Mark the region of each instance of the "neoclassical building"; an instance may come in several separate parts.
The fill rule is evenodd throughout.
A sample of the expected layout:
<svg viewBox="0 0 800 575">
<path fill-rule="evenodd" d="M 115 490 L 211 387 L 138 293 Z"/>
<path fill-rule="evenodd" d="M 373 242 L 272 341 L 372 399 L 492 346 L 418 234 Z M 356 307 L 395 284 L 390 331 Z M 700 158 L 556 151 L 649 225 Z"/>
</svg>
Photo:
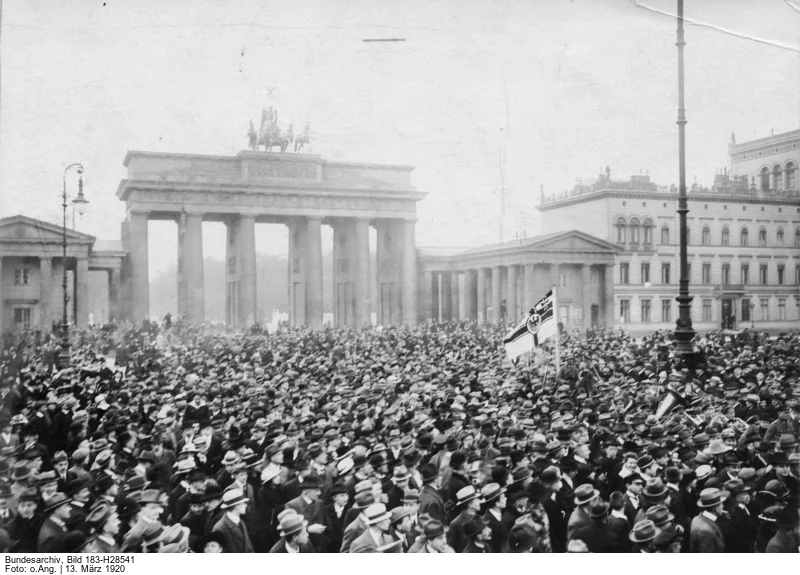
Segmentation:
<svg viewBox="0 0 800 575">
<path fill-rule="evenodd" d="M 697 330 L 754 328 L 776 330 L 800 329 L 800 193 L 795 175 L 800 157 L 800 130 L 740 144 L 730 143 L 729 150 L 732 169 L 717 174 L 710 189 L 694 184 L 688 192 L 689 210 L 687 221 L 693 324 Z M 619 326 L 636 333 L 675 327 L 679 270 L 677 188 L 658 186 L 646 176 L 633 176 L 627 181 L 614 180 L 602 173 L 594 184 L 576 186 L 570 192 L 542 200 L 541 206 L 543 234 L 576 227 L 619 246 L 614 272 L 615 320 Z"/>
</svg>

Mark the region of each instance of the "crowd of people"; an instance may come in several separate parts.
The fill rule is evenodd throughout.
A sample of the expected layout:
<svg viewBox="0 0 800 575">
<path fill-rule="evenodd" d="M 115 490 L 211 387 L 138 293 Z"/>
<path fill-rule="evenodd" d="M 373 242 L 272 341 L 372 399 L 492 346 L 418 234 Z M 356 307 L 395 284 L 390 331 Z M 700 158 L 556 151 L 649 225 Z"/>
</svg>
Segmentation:
<svg viewBox="0 0 800 575">
<path fill-rule="evenodd" d="M 106 326 L 73 333 L 71 367 L 57 369 L 58 339 L 27 336 L 5 339 L 0 366 L 0 552 L 171 553 L 331 553 L 798 552 L 800 545 L 800 334 L 704 334 L 692 359 L 677 356 L 667 333 L 634 339 L 621 331 L 597 330 L 561 335 L 557 370 L 553 342 L 513 363 L 504 355 L 502 326 L 459 322 L 347 330 L 306 328 L 233 332 L 147 322 Z"/>
</svg>

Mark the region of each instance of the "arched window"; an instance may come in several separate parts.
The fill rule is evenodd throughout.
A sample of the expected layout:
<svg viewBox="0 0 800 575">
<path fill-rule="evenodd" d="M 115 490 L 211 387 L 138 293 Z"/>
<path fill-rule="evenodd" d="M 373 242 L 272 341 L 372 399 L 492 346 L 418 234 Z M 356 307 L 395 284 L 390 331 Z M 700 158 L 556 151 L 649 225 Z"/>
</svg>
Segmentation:
<svg viewBox="0 0 800 575">
<path fill-rule="evenodd" d="M 647 249 L 651 249 L 653 241 L 652 235 L 653 225 L 652 221 L 648 218 L 643 221 L 643 242 Z"/>
<path fill-rule="evenodd" d="M 722 231 L 722 245 L 724 246 L 728 246 L 730 241 L 729 238 L 729 229 L 725 226 Z"/>
<path fill-rule="evenodd" d="M 617 239 L 617 243 L 624 245 L 626 241 L 626 236 L 627 222 L 623 217 L 619 217 L 616 221 Z"/>
<path fill-rule="evenodd" d="M 784 245 L 784 232 L 783 228 L 778 228 L 778 229 L 776 233 L 776 242 L 779 247 L 783 247 Z"/>
<path fill-rule="evenodd" d="M 638 218 L 632 218 L 629 223 L 629 241 L 633 247 L 638 247 L 639 239 L 639 233 L 640 223 Z"/>
<path fill-rule="evenodd" d="M 742 228 L 740 238 L 740 246 L 742 247 L 746 247 L 750 244 L 749 243 L 748 231 L 746 227 Z"/>
<path fill-rule="evenodd" d="M 777 164 L 773 166 L 772 173 L 772 190 L 783 190 L 783 183 L 782 170 L 781 165 Z"/>
<path fill-rule="evenodd" d="M 784 190 L 795 190 L 796 182 L 796 168 L 794 162 L 787 162 L 784 172 L 785 176 L 785 183 Z"/>
<path fill-rule="evenodd" d="M 766 230 L 763 226 L 759 231 L 759 247 L 766 247 L 767 245 L 767 234 Z"/>
<path fill-rule="evenodd" d="M 664 245 L 669 245 L 670 241 L 670 231 L 668 226 L 664 226 L 661 230 L 661 244 Z"/>
<path fill-rule="evenodd" d="M 760 182 L 762 191 L 768 191 L 770 188 L 770 175 L 768 167 L 763 167 L 760 172 Z"/>
<path fill-rule="evenodd" d="M 702 246 L 706 246 L 710 245 L 710 229 L 708 226 L 704 226 L 702 232 Z"/>
</svg>

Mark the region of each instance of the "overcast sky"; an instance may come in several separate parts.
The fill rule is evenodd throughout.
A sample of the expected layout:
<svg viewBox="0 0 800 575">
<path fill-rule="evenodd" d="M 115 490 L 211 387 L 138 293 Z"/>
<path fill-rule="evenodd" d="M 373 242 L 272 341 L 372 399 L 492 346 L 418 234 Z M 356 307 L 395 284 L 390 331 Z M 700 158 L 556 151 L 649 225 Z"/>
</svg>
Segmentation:
<svg viewBox="0 0 800 575">
<path fill-rule="evenodd" d="M 118 238 L 125 207 L 114 194 L 126 171 L 121 163 L 127 150 L 233 155 L 247 147 L 247 125 L 267 103 L 267 87 L 274 87 L 281 119 L 312 125 L 312 151 L 330 160 L 416 165 L 411 180 L 429 196 L 419 205 L 418 245 L 476 245 L 499 240 L 501 153 L 506 148 L 507 239 L 513 238 L 517 216 L 529 217 L 529 235 L 537 233 L 539 186 L 549 195 L 572 187 L 576 178 L 594 178 L 608 163 L 616 180 L 646 170 L 658 184 L 677 183 L 677 60 L 674 18 L 656 11 L 674 14 L 676 0 L 592 0 L 256 1 L 176 0 L 100 1 L 4 0 L 2 13 L 0 128 L 0 216 L 21 213 L 51 221 L 58 218 L 63 167 L 82 160 L 90 211 L 77 228 L 102 238 Z M 800 0 L 708 0 L 687 2 L 686 17 L 708 25 L 686 25 L 687 180 L 710 185 L 716 170 L 725 167 L 731 132 L 741 141 L 798 128 L 800 121 Z M 176 227 L 151 223 L 151 274 L 175 262 Z M 221 224 L 204 225 L 206 256 L 222 256 L 225 230 Z M 273 242 L 260 230 L 259 247 L 285 251 L 285 232 Z M 398 43 L 363 43 L 362 38 L 406 38 Z"/>
</svg>

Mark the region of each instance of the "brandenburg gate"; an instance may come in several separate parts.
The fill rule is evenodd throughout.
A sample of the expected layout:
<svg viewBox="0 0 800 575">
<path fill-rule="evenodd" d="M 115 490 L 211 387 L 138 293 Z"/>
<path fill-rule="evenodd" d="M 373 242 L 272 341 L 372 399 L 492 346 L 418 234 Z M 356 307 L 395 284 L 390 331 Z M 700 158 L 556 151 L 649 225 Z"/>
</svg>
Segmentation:
<svg viewBox="0 0 800 575">
<path fill-rule="evenodd" d="M 371 303 L 375 297 L 379 324 L 417 324 L 417 267 L 415 245 L 416 204 L 427 194 L 416 191 L 410 182 L 411 167 L 403 166 L 329 162 L 317 155 L 243 151 L 234 156 L 189 155 L 130 151 L 123 162 L 129 173 L 117 188 L 117 197 L 126 203 L 126 218 L 122 225 L 122 245 L 127 254 L 121 268 L 123 314 L 135 322 L 149 316 L 148 227 L 149 220 L 175 221 L 178 238 L 178 312 L 193 324 L 204 321 L 203 221 L 223 222 L 227 226 L 226 281 L 227 324 L 240 327 L 256 321 L 259 290 L 256 277 L 255 223 L 286 224 L 289 234 L 288 275 L 288 298 L 291 324 L 320 327 L 323 320 L 323 284 L 321 226 L 330 225 L 334 231 L 334 319 L 337 326 L 359 327 L 370 321 Z M 370 270 L 369 226 L 377 229 L 377 270 Z M 376 274 L 378 293 L 371 294 L 371 274 Z"/>
</svg>

